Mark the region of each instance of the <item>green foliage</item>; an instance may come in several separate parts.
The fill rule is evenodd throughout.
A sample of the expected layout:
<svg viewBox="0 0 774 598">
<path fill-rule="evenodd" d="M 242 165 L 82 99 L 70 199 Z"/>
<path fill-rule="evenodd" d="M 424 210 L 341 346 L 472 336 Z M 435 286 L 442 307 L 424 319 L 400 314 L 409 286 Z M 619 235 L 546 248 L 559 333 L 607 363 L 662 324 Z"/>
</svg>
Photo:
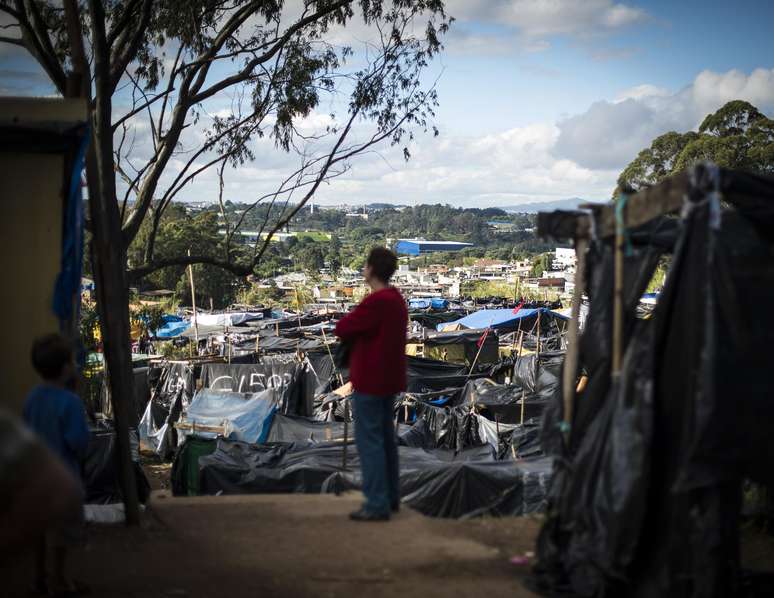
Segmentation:
<svg viewBox="0 0 774 598">
<path fill-rule="evenodd" d="M 619 177 L 614 197 L 622 190 L 637 190 L 657 183 L 667 176 L 681 171 L 699 162 L 708 160 L 727 168 L 766 174 L 774 173 L 774 121 L 765 116 L 754 106 L 745 101 L 735 100 L 728 103 L 714 113 L 707 116 L 701 124 L 698 132 L 677 133 L 670 132 L 656 138 L 649 148 L 644 149 L 623 171 Z"/>
<path fill-rule="evenodd" d="M 510 299 L 515 299 L 517 292 L 516 285 L 509 284 L 501 282 L 489 281 L 468 281 L 464 283 L 461 288 L 461 295 L 477 298 L 500 297 Z"/>
<path fill-rule="evenodd" d="M 156 342 L 155 345 L 156 351 L 166 359 L 173 360 L 186 359 L 194 355 L 193 341 L 189 341 L 189 342 L 179 346 L 172 341 L 166 342 Z"/>
<path fill-rule="evenodd" d="M 181 204 L 172 204 L 165 212 L 160 221 L 155 241 L 155 258 L 163 260 L 185 255 L 189 250 L 200 254 L 217 255 L 224 255 L 224 238 L 219 232 L 217 213 L 213 210 L 202 211 L 192 216 L 188 215 Z M 214 307 L 223 308 L 233 302 L 240 287 L 244 283 L 237 277 L 222 268 L 208 264 L 197 264 L 192 267 L 196 289 L 197 306 L 208 308 L 211 300 Z M 185 266 L 170 266 L 149 274 L 143 281 L 144 287 L 150 288 L 174 290 L 184 303 L 191 305 L 190 284 Z M 150 219 L 145 219 L 137 236 L 128 251 L 129 264 L 143 263 L 145 248 L 151 231 L 152 223 Z"/>
<path fill-rule="evenodd" d="M 266 307 L 277 307 L 281 305 L 284 298 L 284 293 L 272 280 L 267 287 L 260 287 L 257 285 L 252 285 L 242 290 L 238 295 L 238 302 L 247 305 L 260 305 Z"/>
<path fill-rule="evenodd" d="M 99 319 L 96 304 L 91 302 L 86 303 L 82 303 L 81 307 L 79 327 L 79 333 L 81 342 L 86 352 L 95 352 L 97 343 L 95 336 L 95 332 L 99 323 Z"/>
<path fill-rule="evenodd" d="M 145 332 L 153 331 L 157 330 L 163 326 L 164 322 L 163 318 L 165 311 L 162 307 L 143 305 L 133 313 L 133 319 L 139 322 Z"/>
<path fill-rule="evenodd" d="M 532 268 L 530 272 L 530 277 L 541 277 L 544 271 L 549 270 L 551 266 L 552 257 L 550 253 L 546 253 L 538 255 L 534 258 L 532 264 Z"/>
</svg>

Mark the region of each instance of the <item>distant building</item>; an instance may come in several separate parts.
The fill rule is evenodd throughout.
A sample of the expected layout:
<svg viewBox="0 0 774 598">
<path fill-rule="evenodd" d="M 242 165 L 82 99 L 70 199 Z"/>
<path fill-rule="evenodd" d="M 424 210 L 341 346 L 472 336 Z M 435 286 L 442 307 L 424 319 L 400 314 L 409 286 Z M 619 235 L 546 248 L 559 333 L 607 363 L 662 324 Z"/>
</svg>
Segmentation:
<svg viewBox="0 0 774 598">
<path fill-rule="evenodd" d="M 253 245 L 261 239 L 265 239 L 269 234 L 268 232 L 252 231 L 232 231 L 232 239 L 234 243 L 239 244 Z M 276 242 L 285 241 L 290 238 L 298 236 L 298 233 L 294 232 L 275 232 L 272 236 L 271 241 Z M 220 235 L 225 236 L 227 231 L 224 228 L 218 231 Z"/>
<path fill-rule="evenodd" d="M 565 268 L 574 267 L 576 264 L 576 258 L 575 249 L 571 248 L 556 248 L 554 259 L 551 268 L 557 270 Z"/>
<path fill-rule="evenodd" d="M 423 274 L 429 274 L 427 275 L 438 274 L 445 274 L 449 272 L 449 266 L 442 264 L 432 264 L 424 268 L 420 268 L 418 271 Z"/>
<path fill-rule="evenodd" d="M 395 251 L 401 255 L 417 256 L 421 254 L 430 253 L 440 251 L 456 251 L 474 246 L 473 244 L 460 242 L 446 241 L 428 241 L 416 239 L 398 239 L 395 245 Z"/>
<path fill-rule="evenodd" d="M 498 233 L 505 233 L 512 232 L 516 230 L 516 225 L 510 222 L 494 221 L 487 222 L 488 226 L 492 228 L 493 232 Z"/>
</svg>

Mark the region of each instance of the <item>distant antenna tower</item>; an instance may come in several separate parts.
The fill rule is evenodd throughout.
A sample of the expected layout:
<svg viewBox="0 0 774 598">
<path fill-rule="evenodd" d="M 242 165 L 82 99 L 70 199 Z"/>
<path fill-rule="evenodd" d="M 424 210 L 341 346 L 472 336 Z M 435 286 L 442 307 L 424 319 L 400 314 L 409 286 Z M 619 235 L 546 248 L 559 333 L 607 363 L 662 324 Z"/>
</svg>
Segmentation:
<svg viewBox="0 0 774 598">
<path fill-rule="evenodd" d="M 314 206 L 313 201 L 310 201 L 310 214 L 314 214 Z"/>
</svg>

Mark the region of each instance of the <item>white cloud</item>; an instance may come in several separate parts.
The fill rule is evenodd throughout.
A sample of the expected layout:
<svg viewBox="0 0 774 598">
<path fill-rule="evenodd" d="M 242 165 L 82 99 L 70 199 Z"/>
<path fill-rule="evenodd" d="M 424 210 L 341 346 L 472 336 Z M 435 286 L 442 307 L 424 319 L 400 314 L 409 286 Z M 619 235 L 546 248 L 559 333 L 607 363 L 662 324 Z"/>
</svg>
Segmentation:
<svg viewBox="0 0 774 598">
<path fill-rule="evenodd" d="M 610 0 L 448 0 L 447 5 L 450 14 L 463 20 L 486 20 L 512 26 L 528 37 L 540 37 L 556 35 L 581 35 L 598 33 L 602 30 L 613 30 L 641 22 L 648 17 L 644 10 L 621 3 L 615 3 Z"/>
<path fill-rule="evenodd" d="M 528 126 L 515 128 L 496 134 L 477 137 L 443 136 L 437 139 L 420 136 L 411 147 L 412 159 L 405 164 L 394 151 L 385 152 L 387 161 L 392 167 L 372 157 L 355 164 L 352 172 L 344 179 L 337 180 L 319 193 L 316 201 L 343 202 L 444 203 L 471 207 L 504 206 L 527 200 L 556 199 L 583 194 L 588 197 L 608 197 L 617 173 L 597 172 L 581 167 L 568 159 L 556 159 L 551 152 L 560 132 L 553 123 L 537 123 Z"/>
<path fill-rule="evenodd" d="M 738 99 L 747 100 L 766 113 L 774 112 L 774 69 L 758 68 L 748 75 L 737 70 L 720 73 L 706 70 L 698 74 L 690 85 L 677 92 L 673 92 L 645 84 L 623 91 L 612 101 L 595 102 L 586 112 L 564 119 L 558 123 L 559 134 L 554 150 L 556 157 L 570 159 L 582 166 L 593 169 L 621 169 L 657 136 L 672 130 L 682 132 L 696 129 L 706 115 L 715 111 L 728 101 Z"/>
<path fill-rule="evenodd" d="M 616 103 L 631 99 L 637 100 L 649 97 L 663 97 L 671 95 L 671 93 L 668 89 L 662 88 L 649 84 L 642 84 L 622 91 L 615 97 L 614 102 Z"/>
</svg>

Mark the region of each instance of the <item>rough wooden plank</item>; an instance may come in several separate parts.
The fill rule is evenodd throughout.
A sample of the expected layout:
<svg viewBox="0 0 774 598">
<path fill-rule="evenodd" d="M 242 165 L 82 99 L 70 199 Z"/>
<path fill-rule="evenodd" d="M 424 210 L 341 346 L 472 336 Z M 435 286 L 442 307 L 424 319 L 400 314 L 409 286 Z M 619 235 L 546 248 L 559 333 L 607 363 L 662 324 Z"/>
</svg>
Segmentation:
<svg viewBox="0 0 774 598">
<path fill-rule="evenodd" d="M 624 209 L 624 221 L 627 228 L 637 227 L 651 221 L 660 216 L 679 210 L 683 204 L 684 197 L 689 188 L 689 177 L 688 172 L 684 171 L 666 179 L 657 185 L 639 192 L 629 198 Z M 596 233 L 598 237 L 610 237 L 615 235 L 616 219 L 614 202 L 610 202 L 594 209 L 596 224 Z"/>
</svg>

